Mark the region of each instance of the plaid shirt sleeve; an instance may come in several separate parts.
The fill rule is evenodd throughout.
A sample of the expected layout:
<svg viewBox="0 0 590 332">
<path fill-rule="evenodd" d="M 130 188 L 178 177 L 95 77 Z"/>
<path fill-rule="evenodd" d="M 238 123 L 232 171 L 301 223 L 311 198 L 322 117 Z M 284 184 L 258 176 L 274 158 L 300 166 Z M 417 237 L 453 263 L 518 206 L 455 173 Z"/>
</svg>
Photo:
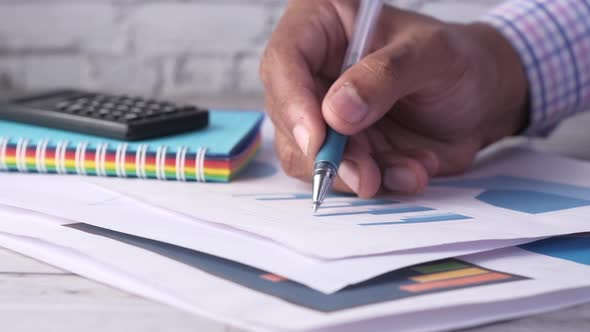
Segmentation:
<svg viewBox="0 0 590 332">
<path fill-rule="evenodd" d="M 530 125 L 525 134 L 532 135 L 546 135 L 563 119 L 578 112 L 590 109 L 590 0 L 513 0 L 507 1 L 484 16 L 481 21 L 492 25 L 506 37 L 520 55 L 528 77 L 530 93 Z"/>
</svg>

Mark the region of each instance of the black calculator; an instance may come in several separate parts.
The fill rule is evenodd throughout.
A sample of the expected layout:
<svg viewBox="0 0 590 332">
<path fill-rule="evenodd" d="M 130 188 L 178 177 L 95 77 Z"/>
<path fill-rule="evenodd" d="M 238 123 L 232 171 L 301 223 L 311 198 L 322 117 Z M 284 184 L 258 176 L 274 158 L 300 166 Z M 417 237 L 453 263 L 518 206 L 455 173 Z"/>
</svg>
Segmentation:
<svg viewBox="0 0 590 332">
<path fill-rule="evenodd" d="M 204 128 L 209 124 L 209 112 L 194 105 L 178 105 L 170 102 L 122 95 L 115 95 L 74 90 L 61 90 L 22 97 L 0 102 L 0 119 L 20 122 L 122 140 L 132 141 L 183 133 Z"/>
</svg>

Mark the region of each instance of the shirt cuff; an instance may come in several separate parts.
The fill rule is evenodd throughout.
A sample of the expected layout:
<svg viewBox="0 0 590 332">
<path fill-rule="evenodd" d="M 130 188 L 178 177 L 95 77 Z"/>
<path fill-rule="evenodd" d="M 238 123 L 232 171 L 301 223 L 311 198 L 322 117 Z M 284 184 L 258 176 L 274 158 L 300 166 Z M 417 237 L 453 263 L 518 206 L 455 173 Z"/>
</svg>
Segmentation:
<svg viewBox="0 0 590 332">
<path fill-rule="evenodd" d="M 525 135 L 547 135 L 565 118 L 590 107 L 590 0 L 511 0 L 497 7 L 480 19 L 480 21 L 491 25 L 501 32 L 520 55 L 529 82 L 530 100 L 530 117 L 529 127 L 525 130 Z"/>
</svg>

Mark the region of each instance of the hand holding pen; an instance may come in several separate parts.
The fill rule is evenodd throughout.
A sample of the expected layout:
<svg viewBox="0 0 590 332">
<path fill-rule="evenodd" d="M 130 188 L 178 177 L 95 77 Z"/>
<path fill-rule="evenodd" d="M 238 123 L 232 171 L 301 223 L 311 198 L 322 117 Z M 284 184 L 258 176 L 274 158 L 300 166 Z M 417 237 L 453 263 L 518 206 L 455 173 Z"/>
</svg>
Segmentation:
<svg viewBox="0 0 590 332">
<path fill-rule="evenodd" d="M 316 157 L 312 180 L 313 184 L 312 195 L 313 212 L 316 213 L 323 202 L 332 185 L 343 157 L 345 147 L 348 140 L 346 136 L 339 133 L 332 128 L 328 128 L 327 134 L 322 146 Z M 353 29 L 352 38 L 349 43 L 342 67 L 341 72 L 345 72 L 351 67 L 362 59 L 367 53 L 371 44 L 373 35 L 383 4 L 381 0 L 363 0 L 361 2 Z"/>
<path fill-rule="evenodd" d="M 381 191 L 414 194 L 424 189 L 430 177 L 461 172 L 468 168 L 480 149 L 504 137 L 520 131 L 527 122 L 527 81 L 519 58 L 510 44 L 498 31 L 484 24 L 448 24 L 423 15 L 387 6 L 382 9 L 369 54 L 341 74 L 346 51 L 353 35 L 355 19 L 358 15 L 360 2 L 353 0 L 327 0 L 323 1 L 291 1 L 270 40 L 262 61 L 261 72 L 267 99 L 267 110 L 276 128 L 276 148 L 283 167 L 289 175 L 311 182 L 316 158 L 331 128 L 348 138 L 334 185 L 335 190 L 353 192 L 362 197 L 371 197 Z"/>
</svg>

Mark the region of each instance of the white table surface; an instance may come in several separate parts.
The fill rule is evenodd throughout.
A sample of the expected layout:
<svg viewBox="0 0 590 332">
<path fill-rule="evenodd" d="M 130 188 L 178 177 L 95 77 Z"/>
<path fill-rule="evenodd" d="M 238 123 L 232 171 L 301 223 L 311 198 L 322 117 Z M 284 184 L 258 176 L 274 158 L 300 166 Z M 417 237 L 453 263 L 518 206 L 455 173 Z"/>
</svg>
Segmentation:
<svg viewBox="0 0 590 332">
<path fill-rule="evenodd" d="M 182 312 L 174 308 L 139 297 L 55 268 L 8 250 L 0 248 L 0 317 L 3 330 L 13 332 L 49 331 L 64 332 L 109 332 L 116 331 L 135 332 L 186 331 L 237 332 L 241 330 Z M 465 330 L 471 332 L 527 332 L 564 331 L 585 332 L 590 329 L 590 304 L 563 310 Z M 534 141 L 537 147 L 544 150 L 561 153 L 568 156 L 590 160 L 590 144 L 583 144 L 590 141 L 590 114 L 568 122 L 556 131 L 548 141 Z M 208 99 L 204 98 L 197 98 L 199 105 L 221 107 L 260 108 L 261 99 L 255 98 Z"/>
</svg>

